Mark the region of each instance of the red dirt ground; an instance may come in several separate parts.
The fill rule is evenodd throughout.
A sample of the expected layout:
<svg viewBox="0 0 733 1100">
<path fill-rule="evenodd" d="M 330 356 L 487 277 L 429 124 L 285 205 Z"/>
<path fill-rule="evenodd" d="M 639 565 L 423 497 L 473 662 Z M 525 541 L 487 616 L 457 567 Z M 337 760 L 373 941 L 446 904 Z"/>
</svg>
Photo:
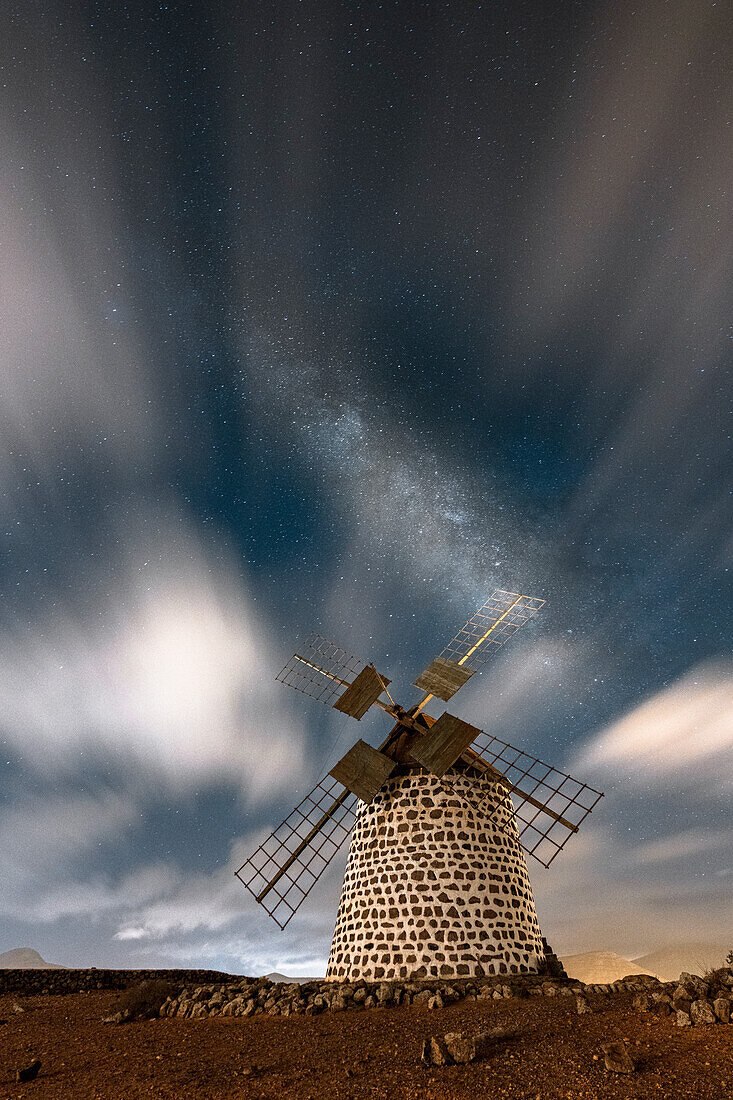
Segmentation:
<svg viewBox="0 0 733 1100">
<path fill-rule="evenodd" d="M 0 1100 L 137 1100 L 141 1098 L 195 1098 L 351 1100 L 387 1097 L 391 1100 L 505 1100 L 602 1100 L 606 1098 L 676 1100 L 690 1097 L 713 1100 L 733 1099 L 733 1024 L 680 1029 L 670 1021 L 643 1016 L 630 1009 L 630 996 L 589 996 L 593 1014 L 577 1016 L 574 997 L 538 998 L 458 1003 L 437 1011 L 407 1007 L 326 1013 L 313 1017 L 268 1017 L 138 1021 L 118 1027 L 100 1022 L 114 1010 L 120 994 L 99 992 L 51 997 L 0 996 L 0 1088 Z M 419 1062 L 423 1039 L 451 1031 L 479 1031 L 492 1027 L 514 1028 L 516 1035 L 479 1063 L 430 1069 Z M 602 1042 L 623 1037 L 639 1067 L 634 1075 L 624 1077 L 605 1070 L 602 1059 L 594 1061 Z M 36 1059 L 43 1063 L 35 1082 L 15 1084 L 15 1071 Z M 26 1007 L 24 1013 L 13 1012 L 14 1001 Z"/>
</svg>

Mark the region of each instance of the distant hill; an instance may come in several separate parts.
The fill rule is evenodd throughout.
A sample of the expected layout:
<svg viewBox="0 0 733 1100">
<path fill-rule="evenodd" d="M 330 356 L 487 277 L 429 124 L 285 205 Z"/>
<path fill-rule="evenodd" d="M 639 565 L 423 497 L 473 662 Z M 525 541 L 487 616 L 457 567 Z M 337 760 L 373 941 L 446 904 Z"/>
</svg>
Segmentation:
<svg viewBox="0 0 733 1100">
<path fill-rule="evenodd" d="M 561 960 L 569 977 L 589 984 L 605 984 L 619 980 L 629 975 L 643 973 L 649 974 L 653 972 L 644 967 L 641 960 L 630 960 L 612 952 L 602 952 L 598 951 L 565 956 Z"/>
<path fill-rule="evenodd" d="M 293 977 L 284 975 L 277 972 L 272 972 L 264 976 L 273 983 L 305 983 L 315 981 L 323 981 L 324 977 L 315 977 L 297 976 Z"/>
<path fill-rule="evenodd" d="M 662 981 L 671 981 L 677 979 L 682 971 L 701 974 L 707 970 L 725 965 L 725 959 L 729 951 L 733 949 L 733 935 L 730 943 L 700 942 L 692 942 L 667 946 L 640 957 L 634 961 L 634 966 L 649 970 L 658 976 Z"/>
<path fill-rule="evenodd" d="M 60 964 L 46 962 L 38 952 L 31 948 L 16 948 L 0 954 L 0 969 L 29 969 L 34 968 L 57 969 L 66 969 Z"/>
</svg>

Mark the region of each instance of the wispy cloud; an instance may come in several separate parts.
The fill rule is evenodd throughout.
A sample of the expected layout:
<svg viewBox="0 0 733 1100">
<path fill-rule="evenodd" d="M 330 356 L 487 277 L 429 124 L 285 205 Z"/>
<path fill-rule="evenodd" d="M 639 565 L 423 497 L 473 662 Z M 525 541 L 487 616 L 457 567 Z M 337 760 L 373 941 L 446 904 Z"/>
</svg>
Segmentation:
<svg viewBox="0 0 733 1100">
<path fill-rule="evenodd" d="M 632 784 L 667 783 L 673 778 L 679 788 L 690 788 L 703 778 L 716 778 L 709 793 L 721 792 L 732 784 L 731 769 L 721 766 L 733 755 L 733 668 L 727 661 L 697 667 L 677 682 L 654 696 L 598 734 L 588 743 L 579 758 L 577 766 L 612 773 Z"/>
<path fill-rule="evenodd" d="M 641 866 L 668 862 L 716 851 L 729 851 L 733 842 L 733 830 L 720 830 L 712 829 L 707 831 L 697 828 L 683 831 L 640 846 L 629 853 L 629 862 Z"/>
</svg>

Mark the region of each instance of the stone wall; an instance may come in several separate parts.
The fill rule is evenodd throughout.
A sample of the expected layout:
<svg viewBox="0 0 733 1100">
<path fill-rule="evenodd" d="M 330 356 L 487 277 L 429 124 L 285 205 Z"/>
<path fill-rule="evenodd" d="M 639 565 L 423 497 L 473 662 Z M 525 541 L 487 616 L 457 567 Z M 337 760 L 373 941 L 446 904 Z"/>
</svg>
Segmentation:
<svg viewBox="0 0 733 1100">
<path fill-rule="evenodd" d="M 197 984 L 229 983 L 236 980 L 230 975 L 220 972 L 198 969 L 191 970 L 177 969 L 159 970 L 67 969 L 42 969 L 24 968 L 20 969 L 0 969 L 0 995 L 7 993 L 38 994 L 65 994 L 102 989 L 119 990 L 138 985 L 145 980 L 167 979 L 185 984 Z"/>
<path fill-rule="evenodd" d="M 545 956 L 524 856 L 518 839 L 512 809 L 504 800 L 504 788 L 489 779 L 457 775 L 443 782 L 419 767 L 401 767 L 368 804 L 361 804 L 355 823 L 327 971 L 328 980 L 393 980 L 467 977 L 537 971 Z"/>
</svg>

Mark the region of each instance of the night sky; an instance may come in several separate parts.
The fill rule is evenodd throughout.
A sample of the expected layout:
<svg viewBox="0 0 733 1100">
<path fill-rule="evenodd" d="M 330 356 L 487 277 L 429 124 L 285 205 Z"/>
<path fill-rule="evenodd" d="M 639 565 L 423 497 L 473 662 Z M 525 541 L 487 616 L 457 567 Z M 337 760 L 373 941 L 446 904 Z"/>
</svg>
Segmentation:
<svg viewBox="0 0 733 1100">
<path fill-rule="evenodd" d="M 273 681 L 301 637 L 315 629 L 385 671 L 405 706 L 419 698 L 411 682 L 496 586 L 548 599 L 545 609 L 450 704 L 456 714 L 605 790 L 606 798 L 550 870 L 530 865 L 542 930 L 558 952 L 611 949 L 631 956 L 691 937 L 733 941 L 733 637 L 730 424 L 733 297 L 733 20 L 728 4 L 703 0 L 454 2 L 26 3 L 0 12 L 0 750 L 0 951 L 25 944 L 66 965 L 209 965 L 242 972 L 324 972 L 345 856 L 283 934 L 249 898 L 232 871 L 359 735 L 377 743 L 389 727 L 379 712 L 357 724 Z"/>
</svg>

